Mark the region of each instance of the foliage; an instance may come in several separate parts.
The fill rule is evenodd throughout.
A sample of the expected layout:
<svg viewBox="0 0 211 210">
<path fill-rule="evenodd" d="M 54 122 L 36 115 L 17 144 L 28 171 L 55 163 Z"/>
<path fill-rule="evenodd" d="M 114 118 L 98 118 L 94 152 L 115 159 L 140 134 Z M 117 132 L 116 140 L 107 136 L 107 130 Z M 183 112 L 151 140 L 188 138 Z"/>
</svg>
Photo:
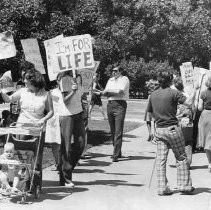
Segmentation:
<svg viewBox="0 0 211 210">
<path fill-rule="evenodd" d="M 45 52 L 43 44 L 43 40 L 49 39 L 63 33 L 66 36 L 89 33 L 94 37 L 94 59 L 102 61 L 99 68 L 104 85 L 109 76 L 109 69 L 116 64 L 121 63 L 127 71 L 131 81 L 131 89 L 146 91 L 145 87 L 145 83 L 153 73 L 160 69 L 166 69 L 179 71 L 179 66 L 184 62 L 191 61 L 196 66 L 208 68 L 208 62 L 211 56 L 211 6 L 210 1 L 206 0 L 132 0 L 61 0 L 0 0 L 0 32 L 8 30 L 12 31 L 14 36 L 18 52 L 16 57 L 0 61 L 1 69 L 2 72 L 9 68 L 17 68 L 17 64 L 24 58 L 20 41 L 22 39 L 36 37 L 40 44 L 42 57 L 45 59 Z"/>
</svg>

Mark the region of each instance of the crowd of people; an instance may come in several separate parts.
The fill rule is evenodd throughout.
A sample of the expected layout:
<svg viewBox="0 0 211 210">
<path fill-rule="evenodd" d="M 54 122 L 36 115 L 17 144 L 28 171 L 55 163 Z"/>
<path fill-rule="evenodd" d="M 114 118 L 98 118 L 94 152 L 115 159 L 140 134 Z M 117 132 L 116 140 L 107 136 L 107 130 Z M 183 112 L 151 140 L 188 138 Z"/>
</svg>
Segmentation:
<svg viewBox="0 0 211 210">
<path fill-rule="evenodd" d="M 91 90 L 92 94 L 89 107 L 87 97 L 83 90 L 82 79 L 80 75 L 73 76 L 72 71 L 61 72 L 57 76 L 56 81 L 53 81 L 50 90 L 46 90 L 45 85 L 45 81 L 43 75 L 27 62 L 22 69 L 18 90 L 13 93 L 9 93 L 3 89 L 0 90 L 3 101 L 10 103 L 12 108 L 2 112 L 1 126 L 9 126 L 14 120 L 17 124 L 25 124 L 42 127 L 42 131 L 41 146 L 39 152 L 36 168 L 42 173 L 42 155 L 45 142 L 51 145 L 53 154 L 55 161 L 55 168 L 59 173 L 59 182 L 61 186 L 74 187 L 74 183 L 72 179 L 73 172 L 80 159 L 86 151 L 87 140 L 86 133 L 94 104 L 100 107 L 104 119 L 108 119 L 113 145 L 113 153 L 111 156 L 113 162 L 117 162 L 122 156 L 123 131 L 129 93 L 130 82 L 127 76 L 123 74 L 124 70 L 120 65 L 112 69 L 111 76 L 104 89 L 100 86 L 98 73 L 94 76 Z M 201 148 L 204 148 L 208 161 L 208 168 L 211 173 L 211 143 L 210 139 L 211 131 L 209 127 L 211 123 L 210 119 L 211 101 L 211 77 L 208 78 L 205 84 L 208 88 L 201 92 L 196 104 L 196 93 L 200 87 L 196 83 L 191 94 L 187 94 L 184 90 L 182 79 L 178 76 L 174 78 L 172 73 L 164 71 L 159 73 L 158 77 L 153 80 L 154 84 L 150 91 L 145 117 L 149 133 L 148 141 L 152 141 L 156 143 L 157 147 L 156 159 L 157 181 L 157 189 L 158 195 L 172 195 L 166 175 L 166 165 L 169 149 L 172 149 L 176 159 L 178 190 L 184 194 L 191 194 L 195 189 L 192 185 L 190 173 L 194 144 Z M 13 174 L 13 179 L 9 179 L 8 174 L 3 172 L 2 166 L 0 163 L 0 182 L 7 188 L 12 187 L 8 180 L 13 182 L 12 189 L 16 192 L 21 174 L 21 170 L 16 170 Z M 19 149 L 19 146 L 6 143 L 3 154 L 0 159 L 4 157 L 6 153 L 10 153 L 10 159 L 14 159 L 15 149 Z M 194 137 L 194 121 L 196 110 L 201 112 L 198 124 L 198 135 Z M 107 117 L 105 117 L 105 113 L 102 106 L 101 96 L 107 97 L 108 101 L 107 106 Z M 28 140 L 24 135 L 19 138 Z M 196 138 L 198 143 L 193 143 Z"/>
<path fill-rule="evenodd" d="M 76 73 L 76 77 L 74 77 L 72 71 L 68 71 L 59 73 L 56 80 L 51 82 L 51 90 L 46 90 L 44 76 L 38 71 L 29 62 L 25 62 L 25 67 L 22 68 L 20 81 L 22 81 L 20 88 L 13 93 L 9 93 L 5 90 L 1 88 L 0 93 L 3 101 L 9 103 L 14 106 L 10 111 L 6 110 L 2 113 L 1 127 L 10 126 L 11 122 L 16 122 L 16 126 L 23 125 L 28 125 L 42 127 L 42 135 L 36 169 L 42 174 L 42 155 L 45 142 L 51 145 L 53 154 L 55 161 L 55 168 L 59 173 L 59 182 L 61 186 L 74 187 L 72 179 L 72 174 L 80 158 L 83 156 L 87 142 L 86 135 L 86 130 L 88 126 L 88 118 L 90 117 L 92 109 L 95 104 L 99 105 L 103 115 L 104 119 L 108 119 L 105 115 L 100 97 L 102 95 L 108 97 L 107 114 L 114 148 L 112 157 L 114 162 L 118 162 L 118 158 L 121 158 L 121 153 L 124 121 L 127 105 L 126 101 L 129 97 L 129 81 L 127 77 L 122 75 L 123 69 L 118 66 L 112 70 L 112 75 L 104 90 L 99 84 L 99 75 L 97 72 L 92 84 L 92 99 L 90 104 L 90 108 L 88 111 L 88 101 L 86 96 L 83 91 L 82 84 L 82 79 L 80 75 Z M 0 163 L 0 182 L 3 187 L 10 188 L 12 184 L 4 180 L 8 180 L 8 173 L 4 171 Z M 21 146 L 14 145 L 11 149 L 13 153 L 12 158 L 14 157 L 15 150 L 22 149 Z M 18 188 L 14 178 L 12 187 L 15 192 Z M 19 135 L 19 139 L 27 141 L 28 137 Z M 13 173 L 13 178 L 19 176 Z M 5 153 L 7 147 L 5 143 Z"/>
<path fill-rule="evenodd" d="M 177 175 L 177 183 L 179 191 L 184 194 L 191 194 L 195 189 L 192 185 L 190 173 L 192 158 L 192 154 L 196 151 L 195 148 L 204 148 L 208 161 L 208 168 L 211 173 L 211 150 L 210 129 L 211 91 L 211 77 L 208 77 L 205 83 L 207 89 L 201 92 L 199 83 L 194 84 L 194 88 L 191 94 L 187 94 L 184 90 L 183 82 L 180 76 L 173 77 L 173 74 L 163 71 L 158 76 L 157 80 L 154 80 L 154 89 L 150 91 L 150 95 L 148 100 L 148 104 L 146 110 L 145 119 L 149 133 L 148 141 L 151 141 L 157 145 L 156 161 L 157 179 L 157 189 L 158 195 L 170 195 L 174 193 L 169 189 L 168 180 L 166 174 L 166 165 L 169 149 L 172 149 L 176 159 Z M 199 122 L 194 120 L 197 109 L 202 113 L 199 117 Z M 194 123 L 197 123 L 196 127 L 199 132 L 194 132 Z M 197 90 L 199 94 L 198 98 L 196 99 Z M 154 126 L 151 125 L 153 121 Z"/>
</svg>

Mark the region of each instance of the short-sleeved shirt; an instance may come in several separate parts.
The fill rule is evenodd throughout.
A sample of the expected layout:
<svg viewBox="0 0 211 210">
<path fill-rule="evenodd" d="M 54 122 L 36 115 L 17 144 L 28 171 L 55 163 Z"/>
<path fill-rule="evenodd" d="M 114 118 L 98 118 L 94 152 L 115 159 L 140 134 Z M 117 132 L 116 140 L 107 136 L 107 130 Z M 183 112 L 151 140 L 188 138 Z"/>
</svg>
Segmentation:
<svg viewBox="0 0 211 210">
<path fill-rule="evenodd" d="M 113 77 L 109 79 L 106 85 L 105 90 L 114 89 L 119 89 L 123 91 L 123 94 L 118 96 L 112 96 L 107 99 L 110 100 L 128 100 L 129 98 L 129 87 L 130 83 L 128 77 L 124 76 L 120 76 L 116 79 Z"/>
<path fill-rule="evenodd" d="M 68 109 L 69 113 L 69 115 L 73 115 L 81 113 L 83 111 L 82 106 L 81 100 L 82 92 L 82 85 L 81 87 L 79 80 L 78 82 L 78 77 L 77 79 L 78 89 L 76 91 L 71 98 L 71 100 L 70 98 L 66 104 L 66 108 Z M 72 86 L 74 82 L 70 76 L 70 86 Z M 65 90 L 65 91 L 61 90 L 62 93 L 67 93 L 65 94 L 69 93 Z"/>
<path fill-rule="evenodd" d="M 147 111 L 153 113 L 157 127 L 166 127 L 178 124 L 178 120 L 176 116 L 178 103 L 184 103 L 186 99 L 186 95 L 185 97 L 180 91 L 169 88 L 159 88 L 159 89 L 153 92 L 150 97 L 148 102 Z"/>
<path fill-rule="evenodd" d="M 203 107 L 204 105 L 203 109 L 207 110 L 211 110 L 211 90 L 209 89 L 207 89 L 203 91 L 202 92 L 200 96 L 200 97 L 203 101 Z"/>
</svg>

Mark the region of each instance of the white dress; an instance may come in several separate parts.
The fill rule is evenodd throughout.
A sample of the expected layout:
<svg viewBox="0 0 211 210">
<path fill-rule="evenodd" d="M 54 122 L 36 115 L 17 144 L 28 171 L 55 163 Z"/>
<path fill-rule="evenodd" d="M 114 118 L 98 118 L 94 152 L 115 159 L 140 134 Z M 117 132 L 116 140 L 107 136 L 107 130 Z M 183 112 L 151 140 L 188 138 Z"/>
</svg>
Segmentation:
<svg viewBox="0 0 211 210">
<path fill-rule="evenodd" d="M 20 108 L 21 106 L 20 114 L 18 118 L 17 122 L 24 123 L 33 123 L 37 122 L 44 117 L 45 113 L 45 106 L 47 99 L 48 93 L 44 90 L 41 91 L 37 93 L 36 94 L 31 92 L 26 88 L 20 88 L 22 89 L 18 90 L 20 98 Z"/>
<path fill-rule="evenodd" d="M 54 143 L 61 144 L 61 135 L 60 131 L 59 116 L 59 101 L 61 96 L 59 95 L 61 94 L 59 89 L 58 88 L 51 90 L 51 94 L 53 103 L 54 115 L 47 121 L 46 128 L 45 143 Z"/>
</svg>

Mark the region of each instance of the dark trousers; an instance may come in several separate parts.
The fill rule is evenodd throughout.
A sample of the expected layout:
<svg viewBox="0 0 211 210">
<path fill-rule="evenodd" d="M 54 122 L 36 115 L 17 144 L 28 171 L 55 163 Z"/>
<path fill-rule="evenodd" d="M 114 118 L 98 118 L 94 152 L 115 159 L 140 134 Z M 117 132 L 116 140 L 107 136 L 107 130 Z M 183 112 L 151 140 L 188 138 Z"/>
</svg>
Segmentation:
<svg viewBox="0 0 211 210">
<path fill-rule="evenodd" d="M 201 111 L 197 110 L 195 116 L 193 123 L 193 143 L 192 147 L 193 153 L 196 149 L 197 142 L 198 132 L 198 124 L 201 113 Z"/>
<path fill-rule="evenodd" d="M 127 105 L 126 101 L 120 100 L 110 100 L 109 102 L 108 100 L 107 109 L 108 121 L 110 126 L 111 136 L 113 143 L 114 148 L 113 153 L 113 158 L 117 158 L 121 156 L 121 151 L 123 134 L 124 122 L 126 111 Z"/>
<path fill-rule="evenodd" d="M 70 183 L 72 180 L 72 173 L 80 158 L 84 149 L 85 137 L 85 130 L 84 121 L 82 117 L 82 113 L 80 113 L 75 115 L 69 116 L 61 116 L 60 119 L 61 139 L 60 160 L 60 182 L 63 186 L 64 183 Z M 75 143 L 71 143 L 71 140 L 73 136 L 74 142 Z"/>
</svg>

